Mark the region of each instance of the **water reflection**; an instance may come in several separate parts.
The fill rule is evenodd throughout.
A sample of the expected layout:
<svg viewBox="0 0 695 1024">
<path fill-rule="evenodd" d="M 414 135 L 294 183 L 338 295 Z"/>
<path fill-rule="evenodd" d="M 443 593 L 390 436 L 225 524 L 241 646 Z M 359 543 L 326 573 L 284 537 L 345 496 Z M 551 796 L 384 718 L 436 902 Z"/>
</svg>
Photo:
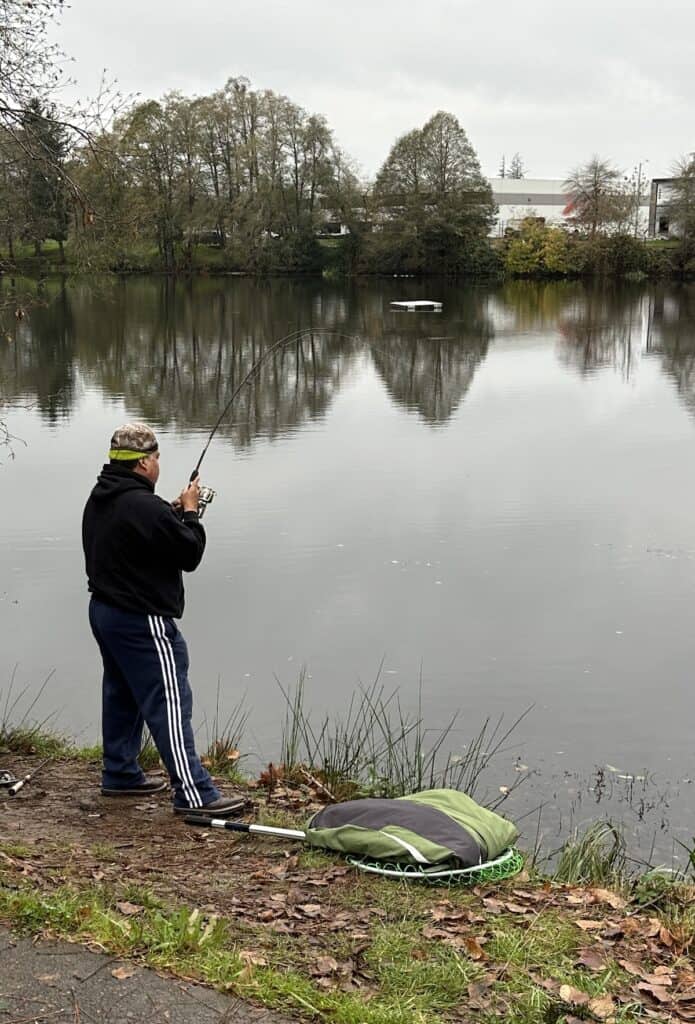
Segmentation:
<svg viewBox="0 0 695 1024">
<path fill-rule="evenodd" d="M 370 347 L 374 363 L 389 392 L 397 403 L 417 412 L 428 424 L 442 424 L 451 417 L 469 390 L 476 371 L 485 358 L 494 330 L 488 307 L 488 296 L 471 290 L 457 300 L 448 302 L 446 318 L 391 312 L 384 318 L 381 332 L 370 330 Z"/>
<path fill-rule="evenodd" d="M 4 400 L 35 403 L 45 421 L 52 424 L 71 413 L 81 388 L 86 385 L 125 402 L 134 414 L 157 425 L 203 430 L 212 424 L 228 396 L 269 344 L 292 331 L 305 331 L 302 342 L 287 346 L 271 358 L 236 404 L 232 420 L 221 428 L 237 445 L 248 446 L 258 436 L 272 437 L 324 416 L 359 357 L 368 356 L 392 399 L 430 425 L 445 424 L 464 400 L 494 338 L 548 335 L 563 365 L 583 378 L 608 367 L 629 380 L 642 352 L 658 354 L 688 408 L 695 414 L 695 288 L 669 285 L 646 288 L 637 283 L 532 282 L 512 281 L 489 287 L 386 280 L 335 286 L 319 280 L 201 279 L 175 282 L 165 278 L 121 279 L 107 277 L 96 280 L 0 281 L 0 291 L 8 306 L 28 309 L 27 316 L 9 319 L 0 348 L 0 378 Z M 444 301 L 443 315 L 393 313 L 388 304 L 395 298 L 422 297 L 423 287 Z"/>
<path fill-rule="evenodd" d="M 644 290 L 639 284 L 617 284 L 613 282 L 582 290 L 581 294 L 575 295 L 559 314 L 557 324 L 561 336 L 560 359 L 583 376 L 590 374 L 601 368 L 610 367 L 619 371 L 625 380 L 629 380 L 642 347 L 645 311 Z"/>
<path fill-rule="evenodd" d="M 302 339 L 281 349 L 270 359 L 236 403 L 232 420 L 221 429 L 239 445 L 249 445 L 257 435 L 272 436 L 324 415 L 358 354 L 369 353 L 394 401 L 418 411 L 428 423 L 446 421 L 466 393 L 476 369 L 484 358 L 492 328 L 486 313 L 486 298 L 451 303 L 448 317 L 398 319 L 388 308 L 388 288 L 335 290 L 318 281 L 235 282 L 104 279 L 100 281 L 52 281 L 34 286 L 27 318 L 13 324 L 11 338 L 0 353 L 0 368 L 6 400 L 34 399 L 49 422 L 71 411 L 78 380 L 116 398 L 123 397 L 139 417 L 160 426 L 175 424 L 187 429 L 209 427 L 227 398 L 270 344 L 292 331 L 303 331 Z"/>
<path fill-rule="evenodd" d="M 679 395 L 691 414 L 695 415 L 695 289 L 687 286 L 676 288 L 659 287 L 649 299 L 649 329 L 647 339 L 647 350 L 661 357 L 664 370 L 676 385 Z"/>
</svg>

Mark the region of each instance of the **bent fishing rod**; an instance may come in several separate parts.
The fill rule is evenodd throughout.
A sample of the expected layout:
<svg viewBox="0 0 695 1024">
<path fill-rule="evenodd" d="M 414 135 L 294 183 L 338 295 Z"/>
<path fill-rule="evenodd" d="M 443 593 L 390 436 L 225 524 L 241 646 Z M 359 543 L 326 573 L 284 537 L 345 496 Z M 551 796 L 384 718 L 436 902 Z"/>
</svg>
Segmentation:
<svg viewBox="0 0 695 1024">
<path fill-rule="evenodd" d="M 214 425 L 202 450 L 196 465 L 189 478 L 189 484 L 194 482 L 198 478 L 201 465 L 213 439 L 236 399 L 246 386 L 250 384 L 268 359 L 276 352 L 285 346 L 300 340 L 306 333 L 313 333 L 336 336 L 342 336 L 340 332 L 310 327 L 295 330 L 277 340 L 258 358 L 233 392 Z M 202 486 L 199 505 L 199 516 L 203 513 L 205 506 L 213 499 L 215 492 L 210 488 Z"/>
</svg>

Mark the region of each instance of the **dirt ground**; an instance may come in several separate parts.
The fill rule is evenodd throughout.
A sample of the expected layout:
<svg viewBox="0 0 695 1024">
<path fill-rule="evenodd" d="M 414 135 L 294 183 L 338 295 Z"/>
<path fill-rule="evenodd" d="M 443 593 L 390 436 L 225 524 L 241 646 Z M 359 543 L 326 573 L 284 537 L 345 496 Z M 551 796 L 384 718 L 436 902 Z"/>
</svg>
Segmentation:
<svg viewBox="0 0 695 1024">
<path fill-rule="evenodd" d="M 76 877 L 83 881 L 142 884 L 169 900 L 252 923 L 283 917 L 285 905 L 314 904 L 318 890 L 324 894 L 354 885 L 354 872 L 337 858 L 333 867 L 298 868 L 297 859 L 304 846 L 299 842 L 239 835 L 187 825 L 180 816 L 173 814 L 169 793 L 156 794 L 142 801 L 137 798 L 105 798 L 100 795 L 100 765 L 67 760 L 52 762 L 14 798 L 8 798 L 6 789 L 0 789 L 0 837 L 32 848 L 28 871 L 53 884 Z M 251 797 L 246 820 L 256 820 L 259 803 L 268 811 L 286 812 L 288 802 L 283 796 L 269 803 L 265 794 Z M 0 769 L 10 769 L 18 777 L 39 760 L 0 754 Z M 280 929 L 292 932 L 306 923 L 311 934 L 317 931 L 313 910 L 304 922 L 301 910 Z M 319 806 L 308 793 L 301 798 L 306 807 L 306 817 Z M 236 792 L 229 784 L 217 782 L 225 796 Z M 331 931 L 345 926 L 345 918 L 330 922 Z M 366 916 L 357 911 L 356 924 Z M 287 899 L 278 901 L 279 892 Z"/>
</svg>

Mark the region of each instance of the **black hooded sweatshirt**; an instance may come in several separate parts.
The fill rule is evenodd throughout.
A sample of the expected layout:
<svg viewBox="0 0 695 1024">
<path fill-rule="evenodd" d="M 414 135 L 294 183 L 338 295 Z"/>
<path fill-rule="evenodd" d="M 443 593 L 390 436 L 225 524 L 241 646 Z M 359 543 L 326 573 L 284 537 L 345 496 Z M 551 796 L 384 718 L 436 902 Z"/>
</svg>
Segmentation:
<svg viewBox="0 0 695 1024">
<path fill-rule="evenodd" d="M 200 564 L 205 547 L 205 532 L 196 512 L 184 512 L 182 520 L 166 501 L 155 495 L 153 485 L 143 476 L 121 466 L 105 464 L 84 509 L 82 531 L 89 591 L 99 600 L 127 611 L 180 618 L 184 608 L 182 570 L 191 572 Z"/>
</svg>

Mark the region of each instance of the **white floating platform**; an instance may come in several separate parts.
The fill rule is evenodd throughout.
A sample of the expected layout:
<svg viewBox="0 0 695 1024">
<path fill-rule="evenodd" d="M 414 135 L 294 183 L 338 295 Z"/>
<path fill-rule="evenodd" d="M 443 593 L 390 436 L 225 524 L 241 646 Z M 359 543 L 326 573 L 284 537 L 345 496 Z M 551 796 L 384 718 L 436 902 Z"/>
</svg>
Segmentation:
<svg viewBox="0 0 695 1024">
<path fill-rule="evenodd" d="M 395 310 L 413 312 L 442 312 L 442 303 L 430 300 L 414 300 L 412 301 L 392 301 L 390 304 L 391 308 Z"/>
</svg>

